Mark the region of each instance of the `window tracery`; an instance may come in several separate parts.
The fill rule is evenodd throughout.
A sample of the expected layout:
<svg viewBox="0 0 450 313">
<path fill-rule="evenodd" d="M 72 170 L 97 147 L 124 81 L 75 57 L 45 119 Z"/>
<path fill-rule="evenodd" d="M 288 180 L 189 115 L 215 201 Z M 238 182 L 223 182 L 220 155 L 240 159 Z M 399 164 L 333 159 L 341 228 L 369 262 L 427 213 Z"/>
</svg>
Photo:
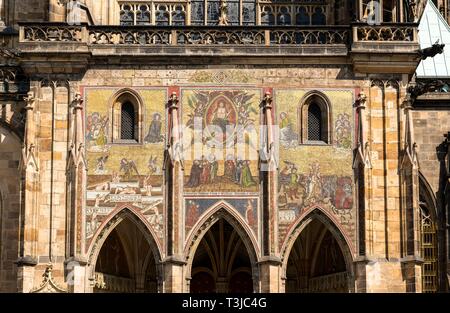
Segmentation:
<svg viewBox="0 0 450 313">
<path fill-rule="evenodd" d="M 173 25 L 179 26 L 188 25 L 249 25 L 275 25 L 279 26 L 300 25 L 324 25 L 332 23 L 334 6 L 333 1 L 321 0 L 303 0 L 299 1 L 289 0 L 195 0 L 188 1 L 184 0 L 154 1 L 137 0 L 133 2 L 127 1 L 119 1 L 120 7 L 120 25 L 126 26 L 139 25 L 154 25 L 158 26 Z M 225 9 L 226 11 L 227 23 L 218 23 Z"/>
</svg>

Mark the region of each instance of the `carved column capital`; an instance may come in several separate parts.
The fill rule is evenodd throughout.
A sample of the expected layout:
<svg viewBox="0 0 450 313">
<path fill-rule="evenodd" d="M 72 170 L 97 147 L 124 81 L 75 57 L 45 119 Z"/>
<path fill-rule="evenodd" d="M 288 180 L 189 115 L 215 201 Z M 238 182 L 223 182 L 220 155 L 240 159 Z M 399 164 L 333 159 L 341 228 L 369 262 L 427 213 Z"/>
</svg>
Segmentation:
<svg viewBox="0 0 450 313">
<path fill-rule="evenodd" d="M 412 109 L 412 106 L 413 100 L 410 93 L 407 93 L 404 100 L 402 104 L 403 109 L 407 112 Z"/>
<path fill-rule="evenodd" d="M 173 92 L 171 96 L 170 95 L 168 103 L 169 105 L 169 109 L 174 110 L 174 109 L 177 110 L 178 108 L 179 100 L 176 92 Z"/>
<path fill-rule="evenodd" d="M 366 108 L 367 97 L 365 93 L 363 92 L 361 92 L 358 96 L 358 97 L 355 103 L 356 108 L 360 110 Z"/>
<path fill-rule="evenodd" d="M 271 93 L 267 91 L 264 96 L 262 103 L 263 108 L 267 110 L 268 109 L 272 109 L 272 104 L 273 100 L 272 95 Z"/>
</svg>

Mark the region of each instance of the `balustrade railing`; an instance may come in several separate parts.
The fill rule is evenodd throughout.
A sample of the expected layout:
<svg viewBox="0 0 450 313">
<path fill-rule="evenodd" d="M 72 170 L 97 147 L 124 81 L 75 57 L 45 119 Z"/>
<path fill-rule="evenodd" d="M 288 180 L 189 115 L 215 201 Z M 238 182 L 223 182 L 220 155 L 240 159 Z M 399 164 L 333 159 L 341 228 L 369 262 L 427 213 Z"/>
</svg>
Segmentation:
<svg viewBox="0 0 450 313">
<path fill-rule="evenodd" d="M 404 23 L 400 24 L 386 23 L 387 24 L 376 25 L 372 25 L 362 24 L 353 26 L 353 42 L 359 42 L 417 42 L 417 25 Z"/>
<path fill-rule="evenodd" d="M 181 27 L 171 26 L 126 26 L 71 26 L 59 24 L 27 24 L 20 27 L 20 42 L 81 42 L 90 45 L 266 45 L 316 45 L 339 44 L 348 45 L 350 37 L 349 27 L 329 27 L 286 27 L 282 26 L 272 27 L 255 26 L 251 27 L 221 26 L 185 26 Z"/>
<path fill-rule="evenodd" d="M 299 27 L 287 26 L 156 26 L 90 26 L 86 25 L 74 26 L 53 23 L 43 24 L 21 24 L 20 31 L 20 43 L 41 42 L 83 43 L 90 46 L 107 45 L 138 45 L 142 46 L 165 45 L 169 46 L 180 45 L 213 45 L 222 46 L 231 45 L 266 46 L 289 45 L 349 45 L 353 42 L 398 42 L 417 43 L 417 29 L 415 24 L 396 24 L 370 25 L 365 24 L 348 26 L 303 26 Z"/>
</svg>

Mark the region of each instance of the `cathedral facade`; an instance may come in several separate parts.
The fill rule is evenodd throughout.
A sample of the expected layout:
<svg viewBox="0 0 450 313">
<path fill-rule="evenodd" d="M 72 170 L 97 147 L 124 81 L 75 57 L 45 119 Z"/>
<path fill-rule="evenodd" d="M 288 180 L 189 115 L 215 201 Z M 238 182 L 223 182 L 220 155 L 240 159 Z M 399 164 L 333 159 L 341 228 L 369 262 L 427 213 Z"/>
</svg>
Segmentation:
<svg viewBox="0 0 450 313">
<path fill-rule="evenodd" d="M 447 74 L 427 76 L 427 64 L 445 56 L 445 41 L 424 43 L 421 16 L 447 26 L 447 1 L 285 0 L 45 0 L 0 1 L 0 75 L 0 291 L 5 292 L 379 292 L 448 292 L 450 278 L 448 208 L 449 152 L 450 116 Z M 434 62 L 438 71 L 448 64 Z"/>
</svg>

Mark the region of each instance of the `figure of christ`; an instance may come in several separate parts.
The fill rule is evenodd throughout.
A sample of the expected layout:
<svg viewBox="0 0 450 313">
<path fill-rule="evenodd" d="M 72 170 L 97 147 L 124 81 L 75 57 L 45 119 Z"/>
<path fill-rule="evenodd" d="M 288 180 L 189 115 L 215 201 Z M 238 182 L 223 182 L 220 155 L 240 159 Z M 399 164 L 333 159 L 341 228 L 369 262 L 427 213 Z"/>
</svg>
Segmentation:
<svg viewBox="0 0 450 313">
<path fill-rule="evenodd" d="M 231 112 L 227 112 L 227 110 L 223 101 L 218 102 L 218 107 L 217 107 L 212 120 L 213 124 L 219 126 L 221 129 L 223 134 L 225 135 L 226 129 L 226 127 L 229 123 L 229 116 Z"/>
</svg>

